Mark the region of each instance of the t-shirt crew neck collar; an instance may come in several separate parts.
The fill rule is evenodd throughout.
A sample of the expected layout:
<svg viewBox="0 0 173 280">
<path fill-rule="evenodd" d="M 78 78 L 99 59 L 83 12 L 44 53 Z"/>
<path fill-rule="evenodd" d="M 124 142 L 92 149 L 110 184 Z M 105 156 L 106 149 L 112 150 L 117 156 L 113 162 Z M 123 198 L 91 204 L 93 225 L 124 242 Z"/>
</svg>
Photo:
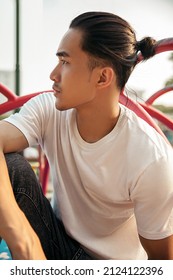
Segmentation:
<svg viewBox="0 0 173 280">
<path fill-rule="evenodd" d="M 84 148 L 93 149 L 102 146 L 103 144 L 108 142 L 115 138 L 119 130 L 119 128 L 121 125 L 124 113 L 125 108 L 120 103 L 120 114 L 118 120 L 116 124 L 109 134 L 108 134 L 99 140 L 93 143 L 89 143 L 84 140 L 81 136 L 78 130 L 76 119 L 76 110 L 73 110 L 72 118 L 73 126 L 73 133 L 75 137 L 77 143 Z"/>
</svg>

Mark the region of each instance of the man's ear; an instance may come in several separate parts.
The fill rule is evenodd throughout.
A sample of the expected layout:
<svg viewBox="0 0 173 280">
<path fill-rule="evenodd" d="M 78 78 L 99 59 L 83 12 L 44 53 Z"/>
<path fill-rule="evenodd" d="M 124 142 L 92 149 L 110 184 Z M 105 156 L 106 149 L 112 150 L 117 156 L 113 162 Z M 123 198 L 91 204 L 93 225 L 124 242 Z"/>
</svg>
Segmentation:
<svg viewBox="0 0 173 280">
<path fill-rule="evenodd" d="M 110 67 L 103 67 L 105 68 L 101 68 L 99 72 L 99 75 L 97 83 L 97 87 L 102 88 L 104 88 L 110 85 L 115 77 L 115 74 L 112 68 Z"/>
</svg>

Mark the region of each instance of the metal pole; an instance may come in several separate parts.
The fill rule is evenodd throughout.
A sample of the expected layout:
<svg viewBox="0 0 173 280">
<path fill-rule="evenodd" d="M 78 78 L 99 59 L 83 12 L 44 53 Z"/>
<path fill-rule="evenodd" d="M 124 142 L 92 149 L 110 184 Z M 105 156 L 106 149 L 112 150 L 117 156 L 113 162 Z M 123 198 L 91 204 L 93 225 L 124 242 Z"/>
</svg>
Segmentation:
<svg viewBox="0 0 173 280">
<path fill-rule="evenodd" d="M 16 95 L 20 95 L 20 8 L 19 1 L 21 0 L 16 0 L 16 61 L 15 78 L 15 91 Z"/>
</svg>

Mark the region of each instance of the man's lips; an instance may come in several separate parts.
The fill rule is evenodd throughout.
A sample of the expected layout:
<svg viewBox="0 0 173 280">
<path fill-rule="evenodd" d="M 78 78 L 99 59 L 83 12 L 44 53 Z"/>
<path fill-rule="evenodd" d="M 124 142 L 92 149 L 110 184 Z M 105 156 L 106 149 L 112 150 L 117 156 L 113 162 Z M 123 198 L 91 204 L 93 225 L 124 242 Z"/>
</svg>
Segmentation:
<svg viewBox="0 0 173 280">
<path fill-rule="evenodd" d="M 54 94 L 60 93 L 62 91 L 60 89 L 54 86 L 52 88 L 54 92 Z"/>
</svg>

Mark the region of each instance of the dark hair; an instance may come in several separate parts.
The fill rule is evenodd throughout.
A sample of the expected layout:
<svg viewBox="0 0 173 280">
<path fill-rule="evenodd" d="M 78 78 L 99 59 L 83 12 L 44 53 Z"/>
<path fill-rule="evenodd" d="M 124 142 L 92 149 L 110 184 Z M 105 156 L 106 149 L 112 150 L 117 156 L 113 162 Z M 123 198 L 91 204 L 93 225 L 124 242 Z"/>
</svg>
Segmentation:
<svg viewBox="0 0 173 280">
<path fill-rule="evenodd" d="M 137 42 L 135 33 L 132 27 L 125 20 L 118 16 L 114 14 L 105 12 L 87 12 L 80 15 L 73 19 L 69 27 L 78 29 L 82 31 L 83 35 L 81 45 L 82 50 L 87 52 L 91 56 L 90 62 L 90 66 L 93 70 L 94 67 L 102 64 L 112 66 L 117 76 L 118 85 L 121 90 L 127 81 L 133 69 L 137 62 L 137 54 L 140 50 L 144 59 L 145 60 L 154 55 L 155 40 L 150 37 L 145 37 L 142 41 Z"/>
</svg>

